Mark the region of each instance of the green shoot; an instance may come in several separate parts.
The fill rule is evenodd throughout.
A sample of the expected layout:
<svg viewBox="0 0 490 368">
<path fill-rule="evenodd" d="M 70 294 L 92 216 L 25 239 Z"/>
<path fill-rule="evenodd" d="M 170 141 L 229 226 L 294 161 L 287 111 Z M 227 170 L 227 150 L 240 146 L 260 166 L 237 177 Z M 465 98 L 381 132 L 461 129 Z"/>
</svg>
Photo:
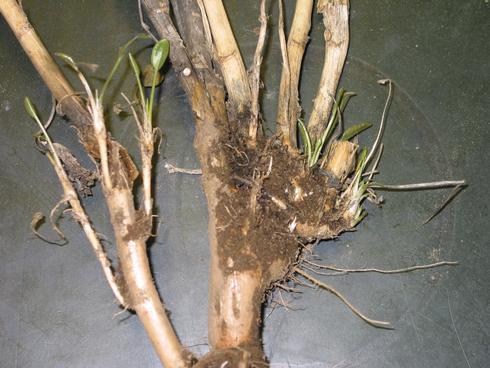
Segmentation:
<svg viewBox="0 0 490 368">
<path fill-rule="evenodd" d="M 43 135 L 44 135 L 44 140 L 48 143 L 49 149 L 55 160 L 57 164 L 61 167 L 61 162 L 54 148 L 54 146 L 47 132 L 38 115 L 34 106 L 28 97 L 25 97 L 24 102 L 24 106 L 26 111 L 31 118 L 37 123 L 41 130 Z"/>
<path fill-rule="evenodd" d="M 340 140 L 343 141 L 348 141 L 358 135 L 365 130 L 373 126 L 372 125 L 371 123 L 365 122 L 366 123 L 361 123 L 353 126 L 344 131 L 344 132 Z"/>
<path fill-rule="evenodd" d="M 341 118 L 341 116 L 350 98 L 355 94 L 351 92 L 346 92 L 342 89 L 339 90 L 338 98 L 334 102 L 333 110 L 329 121 L 326 128 L 322 134 L 320 138 L 315 144 L 315 148 L 313 154 L 309 163 L 309 167 L 313 167 L 318 161 L 321 153 L 326 143 L 330 137 L 337 125 Z"/>
<path fill-rule="evenodd" d="M 33 105 L 28 97 L 25 97 L 24 102 L 24 106 L 26 111 L 30 117 L 36 121 L 40 120 L 39 119 L 36 111 Z"/>
<path fill-rule="evenodd" d="M 366 159 L 368 151 L 367 148 L 363 147 L 361 151 L 358 158 L 358 163 L 356 167 L 355 174 L 355 178 L 359 176 L 360 177 L 361 176 L 364 169 L 366 163 Z"/>
<path fill-rule="evenodd" d="M 129 53 L 129 57 L 130 63 L 134 73 L 137 84 L 139 96 L 140 99 L 142 104 L 145 104 L 145 98 L 143 86 L 141 80 L 141 70 L 136 60 L 131 53 Z"/>
<path fill-rule="evenodd" d="M 151 57 L 151 62 L 153 69 L 153 75 L 150 96 L 150 98 L 146 106 L 147 112 L 151 122 L 151 117 L 153 109 L 153 102 L 157 83 L 158 79 L 158 72 L 163 66 L 165 62 L 168 57 L 170 48 L 170 44 L 168 40 L 162 39 L 156 43 L 152 50 Z"/>
<path fill-rule="evenodd" d="M 72 57 L 66 54 L 57 52 L 57 53 L 54 54 L 59 57 L 64 61 L 74 70 L 78 73 L 79 71 L 77 64 Z"/>
<path fill-rule="evenodd" d="M 298 120 L 298 125 L 301 137 L 304 147 L 304 153 L 306 154 L 308 166 L 312 167 L 316 165 L 323 149 L 341 118 L 341 116 L 349 100 L 355 93 L 350 92 L 346 92 L 342 89 L 340 89 L 338 97 L 334 102 L 333 110 L 329 121 L 326 128 L 320 137 L 316 142 L 312 142 L 311 138 L 304 124 L 301 120 Z"/>
<path fill-rule="evenodd" d="M 112 80 L 121 62 L 125 55 L 127 48 L 136 41 L 142 39 L 148 39 L 149 37 L 148 35 L 141 33 L 143 34 L 139 34 L 134 37 L 121 47 L 119 49 L 117 57 L 115 62 L 101 90 L 101 92 L 99 98 L 102 101 L 108 86 Z"/>
<path fill-rule="evenodd" d="M 300 119 L 298 119 L 298 124 L 299 130 L 304 148 L 304 152 L 309 162 L 311 155 L 311 142 L 308 131 L 307 130 L 305 126 L 303 121 Z"/>
</svg>

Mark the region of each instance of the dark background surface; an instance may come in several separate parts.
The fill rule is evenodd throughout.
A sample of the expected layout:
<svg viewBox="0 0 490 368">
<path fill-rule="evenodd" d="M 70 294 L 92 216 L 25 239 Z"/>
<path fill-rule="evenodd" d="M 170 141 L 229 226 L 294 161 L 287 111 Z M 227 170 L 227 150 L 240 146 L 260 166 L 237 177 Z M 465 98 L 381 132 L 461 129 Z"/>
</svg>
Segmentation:
<svg viewBox="0 0 490 368">
<path fill-rule="evenodd" d="M 358 93 L 349 106 L 345 117 L 347 125 L 367 120 L 378 125 L 387 89 L 376 84 L 377 79 L 389 77 L 394 81 L 396 90 L 385 137 L 385 151 L 378 180 L 388 184 L 464 178 L 470 185 L 439 217 L 421 227 L 449 192 L 385 193 L 386 203 L 381 209 L 368 204 L 369 215 L 356 231 L 318 246 L 317 253 L 324 261 L 338 266 L 396 268 L 442 260 L 458 260 L 460 266 L 396 275 L 365 274 L 325 278 L 370 317 L 392 321 L 395 331 L 377 330 L 358 319 L 337 299 L 328 293 L 305 289 L 303 295 L 273 295 L 290 306 L 265 309 L 264 344 L 273 367 L 485 367 L 489 358 L 490 295 L 488 182 L 490 178 L 488 143 L 490 136 L 489 108 L 490 4 L 486 1 L 351 1 L 351 42 L 349 57 L 341 85 Z M 63 248 L 47 244 L 31 236 L 29 226 L 33 212 L 48 212 L 60 199 L 60 187 L 46 158 L 35 150 L 32 137 L 36 128 L 23 110 L 23 99 L 27 94 L 46 118 L 51 97 L 5 23 L 0 18 L 0 197 L 2 202 L 0 228 L 0 367 L 156 367 L 160 365 L 137 318 L 119 311 L 92 252 L 76 223 L 65 218 L 60 225 L 71 242 Z M 181 340 L 199 354 L 207 351 L 206 334 L 208 248 L 206 207 L 198 176 L 169 175 L 163 166 L 166 161 L 187 168 L 199 167 L 191 144 L 194 132 L 191 112 L 174 75 L 169 71 L 162 89 L 157 122 L 167 136 L 157 166 L 156 192 L 161 224 L 151 254 L 155 278 Z M 100 86 L 99 78 L 105 77 L 120 45 L 140 31 L 135 1 L 23 1 L 23 6 L 50 51 L 62 51 L 81 61 L 100 64 L 99 71 L 90 74 L 94 85 Z M 253 1 L 225 1 L 243 56 L 249 63 L 255 46 L 258 6 Z M 320 17 L 315 14 L 303 79 L 302 101 L 308 115 L 320 73 L 323 53 L 323 28 Z M 280 64 L 275 26 L 265 65 L 264 113 L 271 127 L 274 120 Z M 113 237 L 99 190 L 84 203 L 100 233 Z M 111 115 L 111 130 L 138 158 L 134 122 Z M 59 118 L 51 129 L 52 137 L 81 151 L 74 132 Z M 112 90 L 112 101 L 120 103 L 119 91 L 132 92 L 133 84 L 126 66 Z M 149 52 L 141 43 L 132 49 L 143 64 Z M 374 129 L 360 138 L 366 145 L 373 141 Z M 273 1 L 271 23 L 275 25 L 278 11 Z M 295 3 L 286 0 L 289 18 Z"/>
</svg>

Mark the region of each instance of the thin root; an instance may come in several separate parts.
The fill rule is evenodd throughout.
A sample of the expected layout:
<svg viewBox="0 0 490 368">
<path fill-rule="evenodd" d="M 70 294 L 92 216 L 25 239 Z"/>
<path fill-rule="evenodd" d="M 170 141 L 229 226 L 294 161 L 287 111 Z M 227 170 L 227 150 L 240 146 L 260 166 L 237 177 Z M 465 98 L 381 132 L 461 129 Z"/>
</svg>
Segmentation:
<svg viewBox="0 0 490 368">
<path fill-rule="evenodd" d="M 392 100 L 393 92 L 393 82 L 389 79 L 378 80 L 378 83 L 383 85 L 388 83 L 389 90 L 388 94 L 383 111 L 381 120 L 380 125 L 377 136 L 373 145 L 366 159 L 365 163 L 367 165 L 376 153 L 381 143 L 382 138 L 386 124 L 387 113 Z"/>
<path fill-rule="evenodd" d="M 448 197 L 437 209 L 433 214 L 422 223 L 422 225 L 424 225 L 431 221 L 434 218 L 454 199 L 464 188 L 466 186 L 462 185 L 457 185 L 452 191 Z"/>
<path fill-rule="evenodd" d="M 56 212 L 59 207 L 67 203 L 68 203 L 69 200 L 65 198 L 62 198 L 53 208 L 50 212 L 50 217 L 49 215 L 50 222 L 54 231 L 59 235 L 61 239 L 66 240 L 66 237 L 57 224 L 55 218 Z"/>
<path fill-rule="evenodd" d="M 457 181 L 445 181 L 429 182 L 409 184 L 397 185 L 388 185 L 376 183 L 371 184 L 369 188 L 381 190 L 396 191 L 403 191 L 422 190 L 437 189 L 455 187 L 462 187 L 466 186 L 465 180 L 459 180 Z"/>
<path fill-rule="evenodd" d="M 411 272 L 417 270 L 428 269 L 443 266 L 452 266 L 460 264 L 454 261 L 442 261 L 434 263 L 423 265 L 418 265 L 404 268 L 396 269 L 386 270 L 375 268 L 355 268 L 351 269 L 347 268 L 340 268 L 335 266 L 329 265 L 324 265 L 312 262 L 306 259 L 305 258 L 304 262 L 310 265 L 320 269 L 326 269 L 341 273 L 341 274 L 356 273 L 361 273 L 372 272 L 386 274 L 393 274 Z M 317 273 L 319 272 L 313 271 Z"/>
<path fill-rule="evenodd" d="M 37 212 L 33 214 L 32 219 L 30 225 L 31 230 L 35 236 L 47 243 L 56 245 L 61 246 L 67 244 L 67 239 L 63 237 L 62 239 L 56 241 L 47 239 L 46 237 L 39 233 L 38 229 L 40 225 L 44 222 L 45 218 L 45 217 L 41 212 Z"/>
<path fill-rule="evenodd" d="M 303 270 L 297 267 L 293 270 L 316 286 L 324 289 L 330 292 L 339 298 L 345 304 L 358 316 L 363 320 L 368 323 L 376 327 L 387 329 L 393 329 L 390 323 L 385 321 L 375 320 L 367 317 L 361 312 L 353 305 L 338 291 L 333 287 L 327 284 L 320 281 Z"/>
</svg>

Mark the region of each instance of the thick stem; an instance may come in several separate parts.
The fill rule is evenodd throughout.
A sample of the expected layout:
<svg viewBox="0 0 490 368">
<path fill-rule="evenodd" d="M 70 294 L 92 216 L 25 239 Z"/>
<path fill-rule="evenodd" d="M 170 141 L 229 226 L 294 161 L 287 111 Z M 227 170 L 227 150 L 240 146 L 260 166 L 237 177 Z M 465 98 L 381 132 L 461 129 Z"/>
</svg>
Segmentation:
<svg viewBox="0 0 490 368">
<path fill-rule="evenodd" d="M 137 292 L 141 299 L 136 301 L 136 303 L 133 307 L 141 321 L 160 360 L 165 367 L 185 368 L 191 366 L 194 359 L 192 354 L 183 347 L 174 332 L 173 326 L 167 316 L 163 303 L 161 303 L 156 289 L 151 278 L 151 272 L 146 255 L 146 248 L 145 244 L 135 244 L 133 249 L 132 244 L 128 244 L 127 250 L 131 253 L 132 258 L 130 260 L 132 267 L 123 271 L 131 293 L 130 294 L 132 301 L 136 296 Z M 139 279 L 138 276 L 144 276 Z"/>
<path fill-rule="evenodd" d="M 224 275 L 222 270 L 217 267 L 215 267 L 211 275 L 210 300 L 212 301 L 209 306 L 208 324 L 209 328 L 209 342 L 214 349 L 224 349 L 242 346 L 260 346 L 260 330 L 261 304 L 264 291 L 259 271 L 232 272 L 234 273 Z"/>
<path fill-rule="evenodd" d="M 318 91 L 314 103 L 313 110 L 308 123 L 308 130 L 313 141 L 317 140 L 321 135 L 327 124 L 332 108 L 338 84 L 346 58 L 349 41 L 349 0 L 319 0 L 317 7 L 317 11 L 323 15 L 325 30 L 324 34 L 325 42 L 325 50 L 324 63 Z"/>
<path fill-rule="evenodd" d="M 251 92 L 244 64 L 236 42 L 222 2 L 221 0 L 203 0 L 203 2 L 209 22 L 219 63 L 229 97 L 229 99 L 235 106 L 238 112 L 245 111 L 251 100 Z"/>
<path fill-rule="evenodd" d="M 297 147 L 297 132 L 296 134 L 297 121 L 301 113 L 301 108 L 299 102 L 299 82 L 302 62 L 311 26 L 311 17 L 313 5 L 313 0 L 297 0 L 295 10 L 294 16 L 287 42 L 287 50 L 289 65 L 289 70 L 283 68 L 281 76 L 278 112 L 285 110 L 284 104 L 289 106 L 288 120 L 285 120 L 283 116 L 278 120 L 278 126 L 282 133 L 284 143 L 294 148 Z M 289 98 L 286 90 L 289 89 Z"/>
<path fill-rule="evenodd" d="M 63 114 L 65 114 L 74 122 L 82 125 L 90 123 L 89 116 L 81 101 L 75 94 L 74 90 L 57 65 L 45 47 L 34 29 L 28 20 L 23 10 L 16 0 L 0 0 L 0 12 L 7 22 L 26 53 L 36 69 L 51 92 L 60 105 Z"/>
</svg>

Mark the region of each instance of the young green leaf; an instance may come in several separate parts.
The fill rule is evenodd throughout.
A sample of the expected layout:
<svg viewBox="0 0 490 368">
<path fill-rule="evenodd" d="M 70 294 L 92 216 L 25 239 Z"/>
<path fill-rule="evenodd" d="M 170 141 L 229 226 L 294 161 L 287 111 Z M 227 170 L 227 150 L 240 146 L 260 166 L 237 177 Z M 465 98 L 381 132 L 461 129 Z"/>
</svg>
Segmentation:
<svg viewBox="0 0 490 368">
<path fill-rule="evenodd" d="M 357 175 L 362 172 L 368 152 L 367 148 L 363 147 L 358 157 L 358 163 L 355 171 Z"/>
<path fill-rule="evenodd" d="M 37 121 L 39 120 L 37 113 L 34 106 L 28 97 L 25 97 L 24 102 L 24 106 L 26 111 L 31 118 Z"/>
<path fill-rule="evenodd" d="M 353 126 L 347 129 L 343 134 L 341 138 L 341 141 L 347 141 L 351 139 L 372 126 L 372 124 L 367 122 L 363 123 L 361 123 Z"/>
<path fill-rule="evenodd" d="M 309 167 L 312 167 L 317 163 L 326 139 L 326 135 L 329 131 L 325 130 L 321 137 L 316 141 L 314 145 L 314 149 L 312 151 L 312 155 L 309 161 Z"/>
<path fill-rule="evenodd" d="M 139 96 L 141 100 L 141 103 L 145 104 L 145 97 L 143 87 L 141 81 L 141 70 L 137 62 L 131 53 L 129 53 L 129 57 L 130 63 L 134 73 L 137 83 Z"/>
<path fill-rule="evenodd" d="M 311 158 L 311 142 L 308 131 L 307 130 L 302 120 L 298 118 L 298 125 L 301 138 L 304 148 L 304 152 L 309 162 Z"/>
<path fill-rule="evenodd" d="M 169 54 L 170 44 L 168 40 L 162 39 L 155 44 L 152 51 L 151 56 L 151 64 L 153 68 L 153 74 L 152 78 L 151 87 L 150 97 L 146 104 L 147 114 L 149 116 L 149 120 L 151 121 L 152 115 L 154 98 L 155 94 L 156 87 L 158 80 L 158 73 L 161 68 L 164 64 Z"/>
<path fill-rule="evenodd" d="M 138 63 L 131 53 L 128 53 L 129 58 L 134 74 L 139 78 L 141 74 L 141 70 Z"/>
<path fill-rule="evenodd" d="M 35 135 L 36 138 L 41 140 L 47 142 L 50 151 L 57 163 L 61 166 L 61 162 L 55 150 L 52 142 L 44 126 L 40 120 L 34 106 L 28 97 L 24 97 L 24 106 L 28 114 L 37 124 L 42 131 Z"/>
<path fill-rule="evenodd" d="M 170 46 L 169 40 L 163 39 L 156 43 L 152 50 L 151 57 L 151 63 L 155 71 L 157 71 L 161 69 L 165 62 L 169 54 Z"/>
<path fill-rule="evenodd" d="M 348 102 L 350 99 L 352 97 L 356 95 L 354 92 L 344 92 L 340 101 L 339 102 L 340 111 L 344 111 Z"/>
<path fill-rule="evenodd" d="M 329 138 L 337 125 L 342 112 L 341 106 L 345 107 L 347 102 L 343 102 L 350 98 L 354 93 L 346 92 L 342 89 L 340 89 L 337 100 L 334 100 L 333 109 L 329 122 L 326 127 L 319 139 L 315 142 L 315 146 L 312 155 L 311 159 L 309 161 L 309 167 L 313 167 L 318 161 L 321 154 L 323 148 Z"/>
</svg>

